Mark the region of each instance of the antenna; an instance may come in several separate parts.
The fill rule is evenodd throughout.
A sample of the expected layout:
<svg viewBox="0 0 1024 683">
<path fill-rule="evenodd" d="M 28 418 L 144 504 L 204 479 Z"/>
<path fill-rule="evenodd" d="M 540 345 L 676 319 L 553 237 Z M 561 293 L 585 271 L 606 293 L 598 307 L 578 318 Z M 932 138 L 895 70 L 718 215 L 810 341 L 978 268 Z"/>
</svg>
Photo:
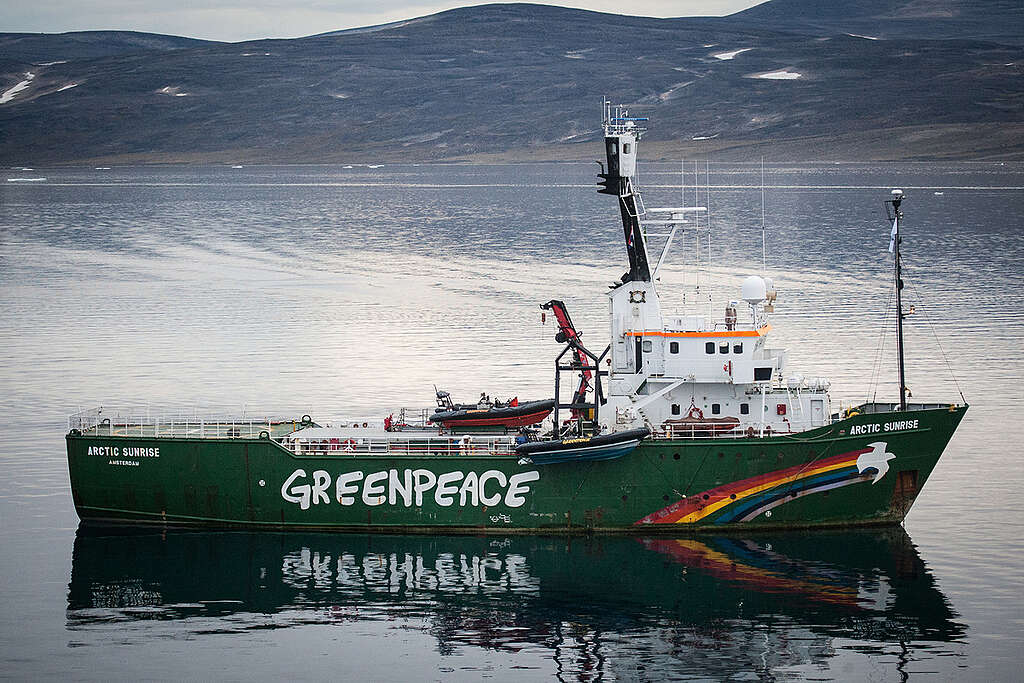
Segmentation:
<svg viewBox="0 0 1024 683">
<path fill-rule="evenodd" d="M 902 189 L 892 189 L 891 194 L 892 199 L 885 201 L 887 213 L 893 221 L 890 243 L 890 249 L 893 253 L 896 303 L 898 371 L 899 373 L 900 411 L 907 411 L 904 354 L 903 321 L 905 316 L 902 307 L 902 293 L 903 285 L 900 246 L 901 240 L 900 231 L 900 220 L 903 216 L 901 209 L 901 204 L 904 198 Z M 891 214 L 888 213 L 890 204 L 892 208 Z"/>
<path fill-rule="evenodd" d="M 685 160 L 681 160 L 681 176 L 680 199 L 680 206 L 685 206 Z"/>
<path fill-rule="evenodd" d="M 707 251 L 709 280 L 713 277 L 712 270 L 712 259 L 711 244 L 712 240 L 711 225 L 710 198 L 710 186 L 709 163 L 708 158 L 705 161 L 705 191 L 708 204 L 708 209 L 706 213 L 706 223 L 708 239 L 708 253 Z M 713 292 L 713 287 L 708 286 L 709 312 L 709 321 L 713 323 L 714 315 Z"/>
<path fill-rule="evenodd" d="M 762 154 L 761 161 L 761 218 L 762 240 L 762 277 L 766 271 L 766 239 L 765 216 L 765 192 L 764 169 L 764 157 Z"/>
</svg>

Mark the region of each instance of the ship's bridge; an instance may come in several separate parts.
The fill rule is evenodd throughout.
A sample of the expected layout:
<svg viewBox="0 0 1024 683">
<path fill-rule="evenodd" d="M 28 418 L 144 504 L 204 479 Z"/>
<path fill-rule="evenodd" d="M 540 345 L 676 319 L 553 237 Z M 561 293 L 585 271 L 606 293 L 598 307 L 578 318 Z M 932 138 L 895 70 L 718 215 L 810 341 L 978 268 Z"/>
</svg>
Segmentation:
<svg viewBox="0 0 1024 683">
<path fill-rule="evenodd" d="M 643 292 L 629 292 L 632 303 L 627 303 L 623 293 L 612 293 L 612 375 L 640 374 L 655 378 L 685 379 L 701 383 L 749 384 L 781 378 L 785 363 L 785 350 L 767 348 L 766 339 L 771 328 L 767 316 L 775 299 L 772 281 L 752 275 L 743 283 L 742 298 L 749 306 L 750 318 L 742 324 L 738 317 L 739 301 L 731 301 L 726 305 L 724 320 L 715 323 L 700 315 L 664 315 L 660 310 L 657 294 L 638 300 L 636 295 Z"/>
<path fill-rule="evenodd" d="M 785 362 L 785 352 L 780 349 L 770 349 L 765 346 L 769 326 L 726 329 L 724 324 L 703 330 L 703 321 L 697 318 L 668 318 L 665 329 L 627 331 L 616 346 L 640 348 L 640 371 L 654 377 L 687 378 L 696 382 L 721 382 L 743 384 L 770 380 L 781 373 Z M 636 371 L 635 367 L 623 369 Z"/>
</svg>

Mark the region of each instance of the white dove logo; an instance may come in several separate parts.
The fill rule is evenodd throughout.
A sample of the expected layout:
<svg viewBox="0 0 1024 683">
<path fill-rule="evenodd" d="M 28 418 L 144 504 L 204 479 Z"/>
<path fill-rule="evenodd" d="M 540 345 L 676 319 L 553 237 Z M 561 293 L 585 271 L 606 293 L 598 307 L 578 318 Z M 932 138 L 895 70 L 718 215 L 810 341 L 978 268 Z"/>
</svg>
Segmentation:
<svg viewBox="0 0 1024 683">
<path fill-rule="evenodd" d="M 861 454 L 856 461 L 858 472 L 862 475 L 866 469 L 875 469 L 876 473 L 873 479 L 872 484 L 876 483 L 888 472 L 889 468 L 888 461 L 896 457 L 894 454 L 886 452 L 887 442 L 875 442 L 867 445 L 874 449 L 869 452 Z"/>
</svg>

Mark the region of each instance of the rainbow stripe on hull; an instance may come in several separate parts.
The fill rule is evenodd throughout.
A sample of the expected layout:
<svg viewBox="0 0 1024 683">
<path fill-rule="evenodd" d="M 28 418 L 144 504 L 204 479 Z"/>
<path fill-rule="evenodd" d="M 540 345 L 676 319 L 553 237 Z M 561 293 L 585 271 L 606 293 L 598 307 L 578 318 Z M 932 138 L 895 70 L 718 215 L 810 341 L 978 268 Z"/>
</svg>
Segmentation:
<svg viewBox="0 0 1024 683">
<path fill-rule="evenodd" d="M 874 464 L 864 473 L 857 460 L 862 456 L 873 452 L 874 448 L 863 448 L 796 466 L 781 469 L 723 485 L 683 498 L 637 521 L 635 525 L 662 524 L 723 524 L 750 521 L 780 505 L 804 496 L 876 479 L 879 471 Z"/>
</svg>

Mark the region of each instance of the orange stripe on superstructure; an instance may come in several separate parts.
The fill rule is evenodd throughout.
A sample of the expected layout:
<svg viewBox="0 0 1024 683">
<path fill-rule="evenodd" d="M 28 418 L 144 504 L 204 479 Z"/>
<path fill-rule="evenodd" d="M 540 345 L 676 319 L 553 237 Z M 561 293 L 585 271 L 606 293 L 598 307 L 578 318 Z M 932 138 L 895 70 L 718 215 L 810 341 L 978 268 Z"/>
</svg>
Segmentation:
<svg viewBox="0 0 1024 683">
<path fill-rule="evenodd" d="M 728 337 L 756 337 L 763 336 L 772 329 L 770 325 L 766 325 L 756 330 L 711 331 L 707 332 L 680 332 L 658 331 L 626 331 L 625 336 L 642 337 L 670 337 L 674 338 L 683 337 L 711 337 L 715 338 Z"/>
</svg>

